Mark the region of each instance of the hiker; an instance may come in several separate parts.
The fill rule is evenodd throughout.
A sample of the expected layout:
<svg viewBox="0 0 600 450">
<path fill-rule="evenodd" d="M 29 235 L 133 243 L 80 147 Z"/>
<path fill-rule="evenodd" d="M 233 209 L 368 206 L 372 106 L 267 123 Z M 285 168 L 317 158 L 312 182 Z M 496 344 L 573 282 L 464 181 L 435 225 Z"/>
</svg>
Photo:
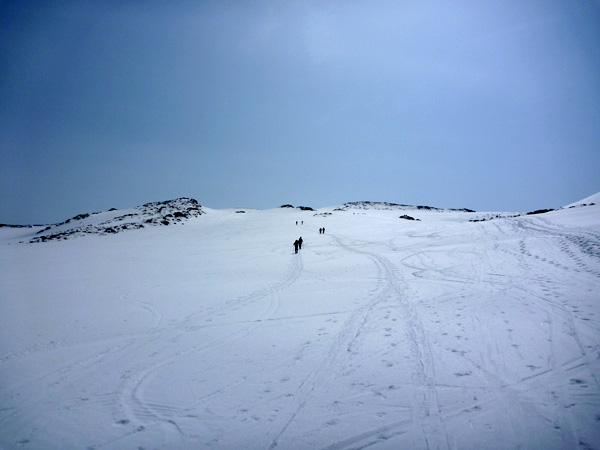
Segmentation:
<svg viewBox="0 0 600 450">
<path fill-rule="evenodd" d="M 299 249 L 303 248 L 302 247 L 303 240 L 301 236 L 298 241 L 299 245 Z"/>
<path fill-rule="evenodd" d="M 322 234 L 325 234 L 325 227 L 323 227 L 322 230 Z"/>
<path fill-rule="evenodd" d="M 299 245 L 299 240 L 296 240 L 294 243 L 295 252 L 297 255 L 299 247 L 300 243 Z"/>
</svg>

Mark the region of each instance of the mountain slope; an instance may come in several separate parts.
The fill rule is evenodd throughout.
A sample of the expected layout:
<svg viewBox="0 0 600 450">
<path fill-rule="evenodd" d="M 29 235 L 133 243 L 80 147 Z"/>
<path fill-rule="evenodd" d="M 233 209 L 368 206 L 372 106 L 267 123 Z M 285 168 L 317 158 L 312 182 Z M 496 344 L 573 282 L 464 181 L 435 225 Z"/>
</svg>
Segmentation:
<svg viewBox="0 0 600 450">
<path fill-rule="evenodd" d="M 324 208 L 314 212 L 291 209 L 228 211 L 202 209 L 203 214 L 188 218 L 183 226 L 150 226 L 112 235 L 87 234 L 85 239 L 58 240 L 42 245 L 25 245 L 9 230 L 0 230 L 0 448 L 34 448 L 157 449 L 216 448 L 341 449 L 516 448 L 579 449 L 600 447 L 600 358 L 600 205 L 593 205 L 528 216 L 469 222 L 474 214 L 460 211 L 412 210 L 418 221 L 403 220 L 399 208 Z M 304 248 L 295 256 L 292 244 L 301 235 Z M 109 216 L 83 219 L 105 222 Z"/>
<path fill-rule="evenodd" d="M 82 214 L 69 219 L 62 223 L 48 226 L 38 232 L 37 236 L 28 241 L 32 243 L 53 240 L 63 240 L 71 237 L 89 234 L 113 234 L 128 230 L 144 228 L 146 226 L 165 226 L 181 222 L 193 217 L 197 217 L 203 214 L 201 207 L 196 200 L 188 198 L 181 198 L 168 201 L 148 203 L 129 210 L 117 210 L 113 209 L 102 213 Z"/>
</svg>

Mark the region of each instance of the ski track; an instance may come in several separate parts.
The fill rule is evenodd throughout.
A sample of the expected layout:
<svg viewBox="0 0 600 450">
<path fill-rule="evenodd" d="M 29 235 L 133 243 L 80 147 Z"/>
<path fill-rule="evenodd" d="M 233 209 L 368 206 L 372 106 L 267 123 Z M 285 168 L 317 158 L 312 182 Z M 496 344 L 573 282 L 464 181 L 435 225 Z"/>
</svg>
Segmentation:
<svg viewBox="0 0 600 450">
<path fill-rule="evenodd" d="M 271 428 L 271 432 L 266 435 L 274 435 L 268 448 L 273 449 L 277 447 L 284 434 L 305 406 L 315 387 L 326 382 L 325 378 L 333 372 L 335 368 L 340 366 L 340 360 L 347 353 L 352 353 L 352 343 L 359 335 L 367 317 L 374 307 L 384 299 L 384 293 L 376 295 L 362 307 L 353 311 L 343 325 L 326 353 L 317 364 L 299 384 L 293 396 L 295 400 L 285 410 L 280 413 L 276 422 Z M 339 239 L 332 235 L 328 236 L 334 239 L 337 245 L 346 251 L 350 251 L 348 247 L 344 246 Z M 379 265 L 379 273 L 378 282 L 382 280 L 381 269 Z"/>
<path fill-rule="evenodd" d="M 382 270 L 385 275 L 386 290 L 401 309 L 400 315 L 404 316 L 412 355 L 411 367 L 413 384 L 412 388 L 414 392 L 412 408 L 417 414 L 412 418 L 417 424 L 428 447 L 441 448 L 448 444 L 447 431 L 443 422 L 440 417 L 441 411 L 438 398 L 435 370 L 429 341 L 426 336 L 419 314 L 416 308 L 407 297 L 403 287 L 406 283 L 400 272 L 395 268 L 389 260 L 382 255 L 362 250 L 352 250 L 368 255 Z M 391 438 L 393 434 L 404 434 L 397 428 L 406 425 L 404 420 L 398 424 L 376 429 L 365 437 L 370 438 L 378 435 L 377 443 L 385 434 L 386 440 Z M 348 246 L 338 242 L 344 248 L 351 250 Z"/>
<path fill-rule="evenodd" d="M 279 308 L 279 292 L 293 284 L 298 277 L 302 270 L 302 260 L 301 255 L 294 255 L 290 269 L 286 277 L 280 282 L 265 289 L 231 302 L 227 302 L 223 307 L 217 308 L 209 314 L 197 316 L 162 332 L 160 339 L 176 342 L 178 337 L 183 333 L 193 332 L 206 326 L 192 324 L 223 313 L 230 309 L 255 303 L 268 299 L 268 305 L 258 314 L 254 320 L 236 323 L 236 327 L 227 337 L 211 341 L 178 351 L 172 356 L 162 359 L 154 364 L 136 370 L 134 375 L 127 377 L 126 381 L 119 389 L 119 403 L 129 420 L 138 425 L 140 431 L 151 425 L 162 422 L 172 426 L 165 429 L 175 429 L 175 439 L 186 437 L 173 417 L 184 416 L 187 411 L 166 404 L 154 403 L 146 400 L 144 393 L 145 384 L 160 370 L 191 354 L 195 355 L 227 345 L 248 335 L 264 321 L 268 321 Z"/>
<path fill-rule="evenodd" d="M 162 316 L 155 308 L 143 302 L 137 302 L 141 308 L 149 311 L 156 317 L 155 324 L 146 332 L 85 341 L 58 342 L 10 353 L 1 358 L 0 362 L 26 357 L 51 350 L 124 340 L 123 344 L 111 345 L 87 358 L 71 362 L 61 369 L 44 374 L 13 387 L 16 392 L 29 385 L 46 385 L 45 393 L 31 402 L 21 403 L 19 409 L 10 409 L 7 414 L 0 418 L 0 427 L 17 428 L 32 419 L 31 412 L 35 410 L 36 417 L 51 413 L 61 399 L 70 396 L 65 394 L 69 387 L 82 382 L 104 366 L 116 366 L 126 367 L 120 377 L 121 381 L 114 391 L 100 396 L 86 396 L 74 401 L 79 404 L 84 402 L 88 405 L 95 402 L 113 410 L 114 424 L 134 428 L 118 438 L 96 443 L 88 447 L 96 449 L 118 445 L 119 439 L 125 439 L 158 424 L 165 442 L 172 441 L 167 434 L 182 442 L 183 433 L 173 418 L 180 413 L 187 413 L 168 405 L 154 404 L 144 399 L 144 387 L 156 372 L 186 356 L 222 346 L 246 336 L 263 321 L 268 319 L 277 311 L 280 291 L 294 283 L 302 269 L 301 255 L 296 255 L 285 278 L 279 282 L 264 289 L 229 301 L 218 307 L 195 313 L 176 323 L 160 327 Z M 236 327 L 227 337 L 187 348 L 179 349 L 171 356 L 158 360 L 154 364 L 131 368 L 128 357 L 144 352 L 149 354 L 147 361 L 160 354 L 156 349 L 164 347 L 163 342 L 174 344 L 187 333 L 214 326 L 210 324 L 212 318 L 244 306 L 260 303 L 268 299 L 267 306 L 251 321 L 235 323 Z M 0 400 L 3 404 L 13 395 L 4 391 L 0 396 Z M 118 299 L 125 300 L 127 295 L 123 294 Z"/>
<path fill-rule="evenodd" d="M 554 419 L 553 428 L 560 431 L 562 446 L 586 447 L 577 422 L 569 410 L 580 401 L 580 393 L 573 393 L 572 385 L 585 382 L 571 377 L 571 386 L 564 386 L 564 380 L 569 378 L 569 374 L 583 370 L 592 382 L 595 392 L 588 395 L 586 401 L 599 408 L 600 402 L 598 379 L 593 367 L 597 366 L 600 345 L 584 345 L 579 330 L 588 326 L 587 318 L 579 317 L 561 290 L 573 284 L 558 281 L 571 271 L 575 277 L 579 274 L 587 274 L 597 277 L 598 273 L 593 264 L 582 261 L 587 257 L 597 261 L 600 255 L 597 249 L 600 242 L 600 235 L 588 231 L 556 226 L 541 218 L 535 220 L 519 219 L 506 222 L 515 236 L 522 236 L 518 242 L 518 251 L 513 251 L 507 246 L 494 245 L 495 249 L 513 257 L 524 274 L 530 273 L 541 264 L 547 264 L 548 274 L 529 279 L 533 290 L 525 283 L 513 281 L 524 277 L 499 276 L 494 284 L 505 292 L 507 296 L 515 298 L 520 304 L 545 316 L 544 324 L 548 326 L 548 340 L 550 344 L 545 367 L 536 366 L 532 364 L 528 366 L 534 373 L 516 380 L 501 376 L 502 371 L 491 372 L 471 361 L 488 379 L 491 385 L 496 387 L 498 403 L 503 404 L 507 414 L 518 405 L 524 405 L 523 392 L 529 389 L 536 390 L 542 384 L 552 398 L 547 404 L 555 406 L 555 410 L 563 413 Z M 558 328 L 567 329 L 566 333 L 576 344 L 577 354 L 566 361 L 556 350 L 556 342 L 565 336 L 557 333 Z M 558 249 L 570 258 L 573 264 L 560 263 L 555 259 L 537 255 L 540 245 L 531 246 L 529 242 L 542 239 L 547 242 L 550 250 Z M 511 423 L 512 431 L 524 442 L 526 432 L 513 417 Z M 595 324 L 592 331 L 597 335 L 598 330 Z M 498 353 L 495 359 L 499 360 L 502 356 Z M 556 278 L 551 277 L 553 272 L 557 274 Z"/>
<path fill-rule="evenodd" d="M 575 323 L 575 318 L 566 304 L 541 296 L 506 278 L 499 280 L 486 280 L 487 285 L 501 292 L 516 292 L 519 298 L 525 298 L 546 314 L 550 330 L 550 342 L 555 340 L 556 321 L 562 321 L 568 328 L 568 333 L 576 343 L 580 354 L 567 361 L 560 361 L 552 347 L 548 356 L 548 367 L 544 369 L 530 365 L 538 373 L 515 380 L 501 374 L 508 369 L 500 349 L 487 355 L 490 366 L 483 365 L 465 353 L 461 355 L 486 378 L 488 387 L 486 392 L 480 393 L 471 406 L 449 407 L 444 404 L 443 411 L 437 398 L 437 385 L 430 343 L 422 329 L 422 322 L 416 314 L 416 309 L 407 303 L 399 285 L 401 279 L 397 277 L 397 271 L 383 256 L 358 250 L 352 250 L 367 254 L 383 269 L 388 284 L 396 294 L 408 318 L 414 361 L 415 387 L 424 387 L 426 391 L 422 401 L 413 403 L 414 410 L 423 412 L 418 426 L 423 430 L 423 448 L 455 448 L 448 438 L 445 421 L 465 411 L 481 411 L 484 406 L 502 410 L 507 417 L 512 435 L 516 436 L 518 442 L 527 442 L 527 430 L 522 428 L 518 415 L 510 414 L 515 407 L 524 403 L 522 392 L 530 386 L 535 389 L 541 382 L 547 384 L 554 403 L 560 411 L 568 412 L 560 415 L 553 427 L 561 432 L 561 439 L 565 446 L 581 446 L 584 441 L 579 434 L 575 420 L 568 411 L 579 399 L 571 393 L 570 386 L 566 388 L 561 385 L 568 373 L 577 369 L 586 368 L 596 392 L 586 398 L 598 407 L 600 403 L 597 375 L 589 368 L 593 367 L 599 354 L 597 344 L 591 353 L 585 349 Z M 572 259 L 581 272 L 597 276 L 594 266 L 585 264 L 576 250 L 593 259 L 598 259 L 598 245 L 600 238 L 597 234 L 586 231 L 577 234 L 563 229 L 557 230 L 550 227 L 532 226 L 528 222 L 516 221 L 511 229 L 518 234 L 525 232 L 529 238 L 537 236 L 544 239 L 555 237 L 561 239 L 559 248 Z M 415 277 L 449 283 L 459 282 L 463 284 L 478 282 L 487 275 L 479 271 L 467 277 L 460 277 L 453 268 L 448 269 L 432 266 L 427 254 L 433 250 L 412 253 L 401 261 Z M 402 436 L 414 422 L 400 421 L 395 424 L 366 431 L 326 447 L 331 449 L 372 447 L 396 436 Z M 526 272 L 532 270 L 531 259 L 537 263 L 538 258 L 526 250 L 526 245 L 521 241 L 519 254 L 512 254 Z M 549 260 L 550 265 L 560 271 L 570 271 L 570 267 Z M 447 254 L 455 260 L 462 252 L 448 249 Z M 572 377 L 571 386 L 586 382 Z M 472 254 L 484 255 L 489 261 L 488 252 L 480 250 Z M 548 284 L 557 283 L 548 277 L 541 280 Z M 496 242 L 492 245 L 497 251 L 501 246 Z M 348 248 L 336 238 L 340 247 Z M 394 251 L 402 250 L 390 243 Z"/>
<path fill-rule="evenodd" d="M 593 304 L 585 305 L 568 295 L 574 280 L 600 279 L 600 234 L 586 229 L 561 226 L 539 216 L 484 222 L 471 228 L 473 235 L 460 242 L 444 232 L 412 233 L 403 238 L 368 244 L 340 234 L 326 234 L 334 253 L 363 256 L 374 266 L 377 274 L 367 295 L 356 309 L 301 316 L 274 317 L 280 309 L 283 296 L 304 274 L 302 252 L 291 257 L 290 267 L 282 279 L 253 292 L 194 312 L 176 323 L 165 323 L 161 312 L 145 301 L 133 302 L 155 319 L 147 331 L 85 341 L 55 342 L 8 353 L 0 358 L 0 364 L 48 352 L 84 346 L 99 346 L 85 358 L 67 363 L 62 367 L 14 385 L 11 391 L 0 392 L 0 405 L 12 403 L 15 393 L 31 385 L 45 386 L 44 393 L 20 403 L 18 408 L 1 408 L 0 428 L 16 428 L 55 409 L 85 404 L 112 411 L 114 426 L 124 431 L 88 445 L 88 449 L 117 448 L 146 432 L 155 444 L 166 443 L 183 446 L 200 442 L 201 436 L 189 432 L 188 420 L 202 421 L 198 411 L 204 401 L 223 395 L 246 379 L 242 376 L 218 389 L 196 395 L 190 406 L 156 399 L 157 379 L 187 358 L 227 347 L 276 321 L 340 314 L 345 318 L 334 336 L 320 342 L 327 348 L 302 375 L 252 447 L 269 449 L 314 447 L 328 450 L 379 448 L 462 449 L 453 427 L 458 423 L 475 427 L 496 420 L 496 427 L 504 427 L 505 441 L 495 443 L 489 448 L 525 447 L 533 442 L 522 420 L 534 410 L 559 438 L 558 448 L 594 448 L 585 442 L 600 442 L 598 432 L 590 431 L 589 422 L 600 422 L 600 344 L 592 339 L 600 334 Z M 341 384 L 347 388 L 338 405 L 362 404 L 366 395 L 387 399 L 380 404 L 395 412 L 365 426 L 325 441 L 313 436 L 304 437 L 299 422 L 306 421 L 315 404 L 326 410 L 316 434 L 336 425 L 336 408 L 320 403 L 320 395 Z M 522 340 L 513 334 L 524 331 L 510 322 L 522 316 L 540 318 L 540 336 L 547 336 L 544 360 L 533 360 Z M 72 387 L 81 385 L 104 367 L 124 367 L 112 390 L 96 396 L 67 394 Z M 401 366 L 403 384 L 377 385 L 353 376 L 358 369 L 380 360 L 389 368 Z M 482 335 L 483 343 L 466 342 L 462 335 L 467 326 L 483 334 L 490 323 L 504 333 L 496 339 Z M 378 349 L 368 343 L 384 330 L 386 337 L 402 332 L 404 347 L 396 344 Z M 226 324 L 230 332 L 203 341 L 195 339 L 205 330 Z M 439 308 L 454 308 L 455 323 L 441 323 L 435 317 Z M 495 254 L 515 263 L 513 270 L 496 271 Z M 251 308 L 254 316 L 247 320 L 234 320 L 233 313 L 241 308 Z M 477 298 L 487 297 L 489 311 L 478 310 Z M 597 416 L 581 423 L 582 413 L 594 409 Z M 568 356 L 562 349 L 567 338 L 573 351 Z M 217 438 L 204 445 L 219 447 Z M 428 297 L 417 289 L 429 286 Z M 144 353 L 146 358 L 129 358 Z M 126 292 L 119 299 L 128 302 Z"/>
<path fill-rule="evenodd" d="M 446 428 L 440 416 L 441 412 L 437 395 L 435 373 L 429 343 L 425 335 L 420 319 L 416 310 L 405 297 L 402 276 L 389 260 L 379 254 L 363 250 L 351 244 L 346 244 L 337 236 L 330 234 L 334 244 L 345 252 L 357 253 L 366 257 L 377 267 L 378 274 L 376 294 L 362 307 L 354 311 L 347 319 L 327 352 L 316 366 L 299 385 L 294 395 L 295 402 L 288 407 L 280 416 L 278 422 L 275 426 L 275 436 L 268 448 L 275 449 L 287 430 L 305 406 L 316 387 L 334 383 L 331 374 L 338 379 L 340 373 L 349 368 L 355 358 L 365 358 L 355 346 L 374 311 L 379 305 L 386 304 L 400 309 L 399 315 L 405 317 L 405 327 L 411 347 L 412 360 L 411 362 L 413 399 L 411 408 L 415 413 L 412 420 L 404 420 L 359 433 L 324 448 L 329 449 L 364 448 L 405 433 L 406 426 L 417 423 L 422 432 L 422 438 L 428 447 L 436 448 L 449 447 Z M 289 444 L 282 446 L 287 449 Z"/>
</svg>

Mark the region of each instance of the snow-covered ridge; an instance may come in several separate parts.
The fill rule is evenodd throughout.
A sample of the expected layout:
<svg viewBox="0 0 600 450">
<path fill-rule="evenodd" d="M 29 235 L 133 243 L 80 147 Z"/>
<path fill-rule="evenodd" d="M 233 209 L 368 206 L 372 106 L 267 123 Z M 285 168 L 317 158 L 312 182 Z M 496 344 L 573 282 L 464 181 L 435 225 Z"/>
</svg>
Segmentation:
<svg viewBox="0 0 600 450">
<path fill-rule="evenodd" d="M 124 210 L 79 215 L 40 234 L 50 235 L 77 229 L 144 225 L 144 229 L 111 236 L 94 235 L 41 245 L 11 245 L 31 240 L 42 227 L 0 230 L 0 449 L 194 449 L 207 447 L 229 449 L 486 449 L 491 448 L 600 449 L 600 301 L 600 203 L 474 224 L 468 220 L 486 213 L 402 209 L 390 204 L 365 204 L 369 209 L 334 210 L 338 204 L 312 212 L 293 209 L 212 210 L 186 198 Z M 147 229 L 145 220 L 177 222 L 186 225 Z M 304 246 L 296 255 L 291 244 L 302 234 Z M 206 214 L 184 221 L 177 213 Z M 402 219 L 413 215 L 420 223 Z"/>
<path fill-rule="evenodd" d="M 148 203 L 129 209 L 118 210 L 114 209 L 103 212 L 86 213 L 77 215 L 63 222 L 46 226 L 42 225 L 0 225 L 0 227 L 19 228 L 41 228 L 35 235 L 25 236 L 25 240 L 20 242 L 36 243 L 54 240 L 65 240 L 70 238 L 93 234 L 100 235 L 115 234 L 123 231 L 143 228 L 147 226 L 165 226 L 177 223 L 181 223 L 191 218 L 200 216 L 206 213 L 196 199 L 183 197 L 172 200 Z M 315 216 L 330 216 L 336 212 L 354 211 L 414 211 L 442 213 L 446 212 L 457 213 L 476 213 L 470 209 L 439 208 L 428 206 L 418 206 L 386 202 L 359 201 L 346 203 L 334 207 L 315 209 L 303 206 L 283 205 L 279 208 L 290 208 L 316 212 Z M 583 200 L 556 210 L 548 209 L 525 213 L 484 213 L 475 217 L 469 217 L 469 221 L 474 222 L 485 221 L 497 218 L 514 218 L 526 215 L 538 214 L 578 207 L 596 205 L 585 201 L 598 200 L 600 193 Z M 399 218 L 415 220 L 410 216 L 404 215 Z"/>
<path fill-rule="evenodd" d="M 584 199 L 578 201 L 566 206 L 568 208 L 576 206 L 591 206 L 597 204 L 595 203 L 600 203 L 600 192 L 595 194 L 594 194 Z"/>
<path fill-rule="evenodd" d="M 568 209 L 579 208 L 591 206 L 595 206 L 597 204 L 593 200 L 598 201 L 600 194 L 596 194 L 578 202 L 560 208 L 554 209 L 550 208 L 546 209 L 539 209 L 534 211 L 523 213 L 486 213 L 470 219 L 470 222 L 478 222 L 496 219 L 516 218 L 517 217 L 535 215 L 544 214 L 556 211 L 562 211 Z"/>
<path fill-rule="evenodd" d="M 61 223 L 48 226 L 37 233 L 35 237 L 28 241 L 29 243 L 43 242 L 51 240 L 62 240 L 77 236 L 81 236 L 89 234 L 113 234 L 128 230 L 143 228 L 147 226 L 166 226 L 184 221 L 190 218 L 201 216 L 204 212 L 199 204 L 195 199 L 187 198 L 179 198 L 173 200 L 149 203 L 127 210 L 120 210 L 112 209 L 108 211 L 88 214 L 80 214 Z"/>
<path fill-rule="evenodd" d="M 105 235 L 118 233 L 123 231 L 143 228 L 147 226 L 166 226 L 205 214 L 198 202 L 192 198 L 179 198 L 172 200 L 148 203 L 129 209 L 118 210 L 114 208 L 104 212 L 85 213 L 77 215 L 63 222 L 46 226 L 36 233 L 34 237 L 23 242 L 35 243 L 56 240 L 65 240 L 70 238 L 93 234 Z M 334 211 L 363 210 L 410 210 L 475 212 L 468 209 L 445 209 L 426 206 L 414 206 L 383 202 L 359 201 L 361 202 L 349 202 L 334 208 Z M 311 207 L 299 206 L 295 208 L 307 211 L 316 211 Z M 294 208 L 293 205 L 284 205 L 280 208 Z M 330 211 L 320 215 L 331 215 Z"/>
<path fill-rule="evenodd" d="M 350 209 L 369 210 L 418 210 L 441 211 L 451 211 L 476 212 L 467 208 L 459 209 L 448 209 L 425 206 L 415 206 L 383 202 L 360 201 L 358 202 L 350 202 L 346 203 L 335 209 L 339 211 L 345 211 Z"/>
</svg>

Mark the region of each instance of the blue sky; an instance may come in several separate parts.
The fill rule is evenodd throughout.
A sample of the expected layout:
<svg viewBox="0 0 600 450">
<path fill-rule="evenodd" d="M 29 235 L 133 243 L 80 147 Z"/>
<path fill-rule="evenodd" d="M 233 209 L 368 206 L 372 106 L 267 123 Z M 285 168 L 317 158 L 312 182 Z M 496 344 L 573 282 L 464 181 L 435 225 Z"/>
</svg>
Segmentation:
<svg viewBox="0 0 600 450">
<path fill-rule="evenodd" d="M 600 2 L 595 0 L 453 1 L 129 1 L 0 1 L 0 223 L 45 223 L 61 221 L 79 213 L 126 207 L 183 196 L 192 197 L 210 208 L 248 207 L 271 208 L 287 203 L 318 207 L 365 200 L 494 211 L 521 211 L 565 205 L 600 191 Z"/>
</svg>

